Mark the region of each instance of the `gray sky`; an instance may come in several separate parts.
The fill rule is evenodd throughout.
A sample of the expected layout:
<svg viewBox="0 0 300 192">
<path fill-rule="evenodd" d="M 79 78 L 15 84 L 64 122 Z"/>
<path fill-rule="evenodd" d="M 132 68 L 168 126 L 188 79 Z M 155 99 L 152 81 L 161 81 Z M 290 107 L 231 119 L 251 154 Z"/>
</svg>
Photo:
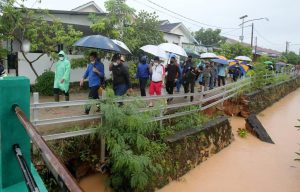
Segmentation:
<svg viewBox="0 0 300 192">
<path fill-rule="evenodd" d="M 300 46 L 300 25 L 298 24 L 300 17 L 299 13 L 300 1 L 296 0 L 151 0 L 151 1 L 179 14 L 197 21 L 198 23 L 186 19 L 162 9 L 146 0 L 127 0 L 127 4 L 138 11 L 143 9 L 151 12 L 155 11 L 159 15 L 160 19 L 167 19 L 173 22 L 182 22 L 192 31 L 197 30 L 202 27 L 209 27 L 200 23 L 204 23 L 223 28 L 222 33 L 229 38 L 238 39 L 241 34 L 241 29 L 236 29 L 241 22 L 239 18 L 241 16 L 247 14 L 248 16 L 247 20 L 265 17 L 269 18 L 269 22 L 264 20 L 256 21 L 254 25 L 255 27 L 254 36 L 257 36 L 258 42 L 258 46 L 275 49 L 281 51 L 285 50 L 285 42 L 287 41 L 291 42 L 290 50 L 294 50 L 298 54 Z M 69 10 L 85 3 L 89 2 L 89 0 L 42 0 L 42 4 L 35 4 L 34 7 L 38 7 L 50 9 Z M 251 31 L 251 27 L 246 27 L 244 33 L 245 38 L 244 42 L 250 43 Z M 94 0 L 102 9 L 104 9 L 104 0 Z M 34 0 L 29 0 L 27 4 L 28 6 L 32 7 Z M 249 22 L 246 26 L 251 24 Z"/>
</svg>

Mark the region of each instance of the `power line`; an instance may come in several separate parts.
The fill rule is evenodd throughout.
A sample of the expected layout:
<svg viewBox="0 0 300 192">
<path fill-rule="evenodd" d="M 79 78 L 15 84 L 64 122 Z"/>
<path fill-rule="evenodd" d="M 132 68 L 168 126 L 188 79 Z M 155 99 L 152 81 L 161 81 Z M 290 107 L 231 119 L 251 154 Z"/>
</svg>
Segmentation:
<svg viewBox="0 0 300 192">
<path fill-rule="evenodd" d="M 175 16 L 165 12 L 166 11 L 162 11 L 149 5 L 144 3 L 144 2 L 137 0 L 133 0 L 133 1 L 154 10 L 155 11 L 162 13 L 165 15 L 167 15 L 179 20 L 180 21 L 185 22 L 197 27 L 201 27 L 202 29 L 203 25 L 200 25 L 189 21 L 189 20 L 181 18 Z M 230 32 L 232 31 L 225 32 L 227 33 L 225 34 L 229 36 L 230 36 Z M 236 29 L 232 30 L 233 31 L 241 29 L 239 28 L 234 28 Z M 232 36 L 239 37 L 232 34 L 231 36 Z"/>
<path fill-rule="evenodd" d="M 193 19 L 185 16 L 181 14 L 175 12 L 156 3 L 150 0 L 146 0 L 152 4 L 158 6 L 156 7 L 160 7 L 160 8 L 165 10 L 173 14 L 177 15 L 181 17 L 199 24 L 204 25 L 210 27 L 221 29 L 239 29 L 237 28 L 230 28 L 222 27 L 214 25 L 207 24 Z"/>
<path fill-rule="evenodd" d="M 270 44 L 279 46 L 280 45 L 282 44 L 276 43 L 275 43 L 269 40 L 262 35 L 261 34 L 258 30 L 254 28 L 254 30 L 257 34 L 258 36 L 262 38 L 262 39 Z"/>
</svg>

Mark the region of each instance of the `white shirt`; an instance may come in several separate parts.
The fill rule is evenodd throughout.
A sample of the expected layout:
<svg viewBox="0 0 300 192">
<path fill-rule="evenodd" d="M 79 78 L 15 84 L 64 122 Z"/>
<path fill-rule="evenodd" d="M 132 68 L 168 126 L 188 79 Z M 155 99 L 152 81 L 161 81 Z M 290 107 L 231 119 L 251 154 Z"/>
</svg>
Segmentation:
<svg viewBox="0 0 300 192">
<path fill-rule="evenodd" d="M 155 82 L 158 82 L 163 81 L 163 76 L 165 72 L 164 67 L 160 64 L 156 66 L 154 66 L 156 65 L 152 66 L 152 78 L 151 80 Z"/>
</svg>

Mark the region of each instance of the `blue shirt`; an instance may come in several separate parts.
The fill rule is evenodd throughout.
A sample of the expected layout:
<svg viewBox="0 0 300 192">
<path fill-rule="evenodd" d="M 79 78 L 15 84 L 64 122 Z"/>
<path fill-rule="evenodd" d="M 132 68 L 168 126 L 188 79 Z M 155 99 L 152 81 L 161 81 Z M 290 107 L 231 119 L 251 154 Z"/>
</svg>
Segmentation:
<svg viewBox="0 0 300 192">
<path fill-rule="evenodd" d="M 139 63 L 137 67 L 136 79 L 137 78 L 148 78 L 150 77 L 149 66 L 150 65 L 146 64 Z"/>
<path fill-rule="evenodd" d="M 105 77 L 104 76 L 104 65 L 101 63 L 97 62 L 94 64 L 89 63 L 85 73 L 84 74 L 83 78 L 85 79 L 88 78 L 89 83 L 89 87 L 100 86 L 101 82 L 101 78 Z M 93 72 L 93 67 L 95 67 L 100 73 L 100 75 L 96 74 L 98 73 Z"/>
<path fill-rule="evenodd" d="M 226 71 L 226 67 L 223 65 L 219 65 L 218 68 L 218 76 L 226 77 L 224 76 L 226 76 L 225 71 Z"/>
</svg>

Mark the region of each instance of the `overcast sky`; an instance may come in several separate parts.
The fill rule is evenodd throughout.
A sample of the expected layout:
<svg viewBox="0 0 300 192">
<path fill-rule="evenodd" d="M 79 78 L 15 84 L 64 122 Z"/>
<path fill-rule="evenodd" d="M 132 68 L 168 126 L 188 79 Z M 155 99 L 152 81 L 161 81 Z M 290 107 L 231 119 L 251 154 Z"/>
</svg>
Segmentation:
<svg viewBox="0 0 300 192">
<path fill-rule="evenodd" d="M 300 16 L 299 12 L 300 4 L 300 0 L 149 0 L 161 6 L 177 13 L 191 19 L 189 20 L 173 14 L 153 4 L 147 0 L 127 0 L 127 4 L 137 10 L 144 10 L 157 13 L 162 20 L 168 19 L 172 22 L 182 22 L 192 31 L 198 30 L 199 28 L 203 27 L 207 28 L 208 26 L 201 24 L 202 23 L 222 28 L 222 33 L 229 38 L 238 39 L 241 34 L 241 29 L 236 29 L 242 21 L 238 18 L 247 14 L 248 16 L 247 20 L 266 17 L 270 20 L 268 21 L 264 20 L 256 21 L 254 25 L 254 36 L 257 36 L 258 42 L 258 46 L 275 49 L 281 51 L 285 50 L 285 42 L 287 41 L 291 42 L 290 49 L 298 53 L 300 46 Z M 34 7 L 38 7 L 50 9 L 65 10 L 70 10 L 85 3 L 89 2 L 89 0 L 42 0 L 42 4 L 35 4 Z M 250 43 L 251 31 L 251 27 L 246 27 L 244 32 L 245 40 L 243 41 Z M 102 9 L 104 9 L 104 0 L 94 0 Z M 27 4 L 28 6 L 32 7 L 34 0 L 29 0 Z M 245 24 L 246 26 L 251 24 L 252 23 Z M 198 22 L 191 21 L 193 20 Z"/>
</svg>

